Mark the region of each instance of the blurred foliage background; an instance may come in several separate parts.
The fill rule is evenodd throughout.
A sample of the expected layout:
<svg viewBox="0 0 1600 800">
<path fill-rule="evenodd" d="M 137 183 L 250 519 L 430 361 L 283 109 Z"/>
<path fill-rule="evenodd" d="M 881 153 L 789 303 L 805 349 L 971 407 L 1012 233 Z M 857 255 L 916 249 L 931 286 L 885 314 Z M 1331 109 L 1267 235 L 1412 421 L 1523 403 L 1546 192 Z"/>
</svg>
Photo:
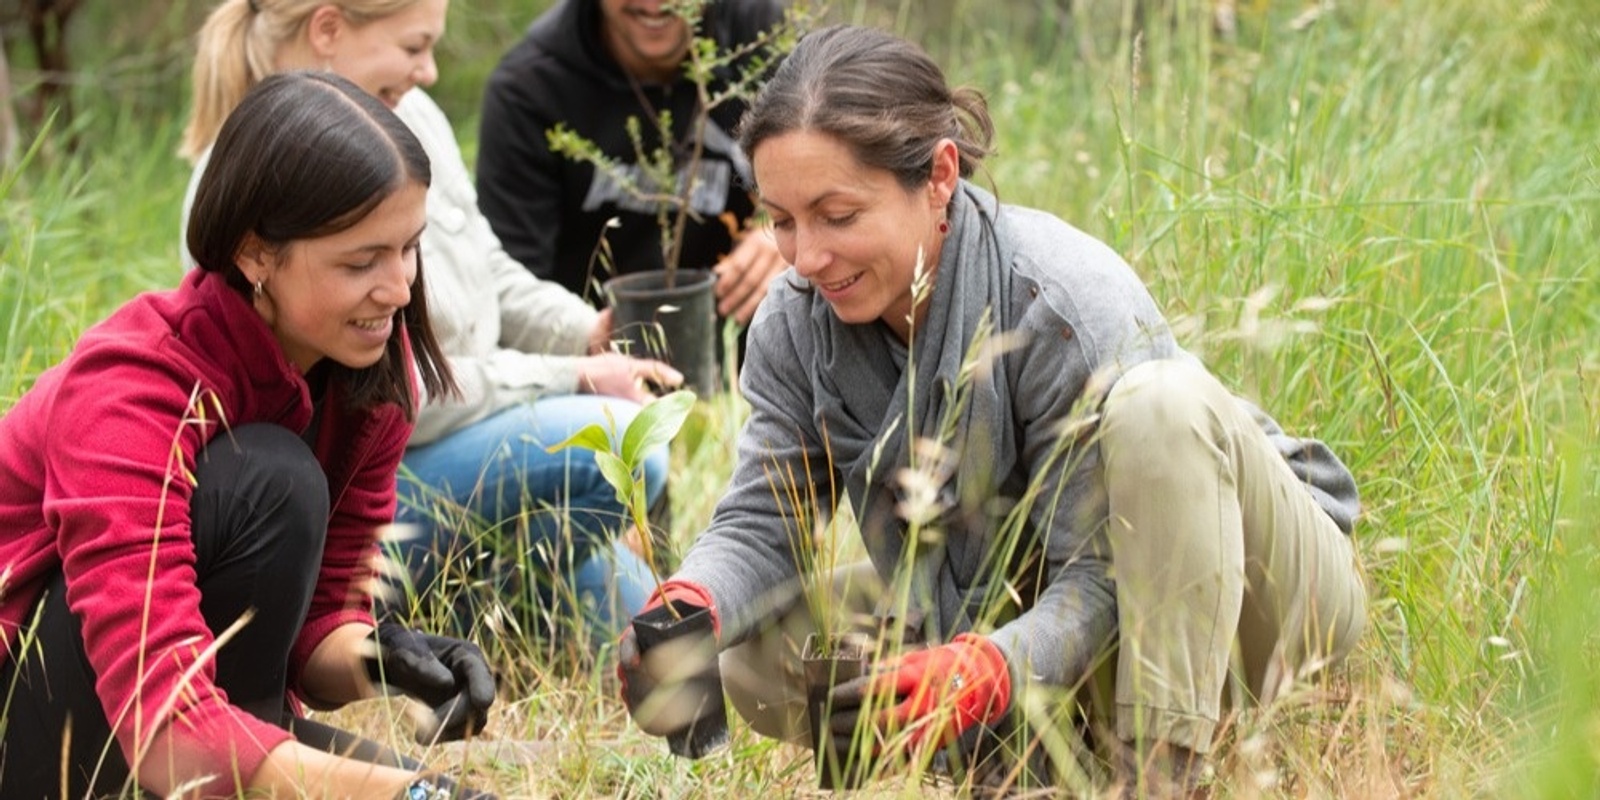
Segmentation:
<svg viewBox="0 0 1600 800">
<path fill-rule="evenodd" d="M 1216 796 L 1369 797 L 1598 797 L 1600 777 L 1600 411 L 1600 13 L 1591 0 L 889 0 L 834 0 L 831 18 L 885 26 L 923 42 L 954 78 L 985 90 L 999 129 L 998 153 L 986 167 L 1003 200 L 1049 209 L 1110 244 L 1143 276 L 1187 346 L 1292 430 L 1329 441 L 1359 476 L 1366 510 L 1355 537 L 1372 596 L 1368 635 L 1337 681 L 1230 729 Z M 191 38 L 212 4 L 203 0 L 140 3 L 82 0 L 62 33 L 71 59 L 55 104 L 38 103 L 45 80 L 22 11 L 43 0 L 2 0 L 0 11 L 19 120 L 20 167 L 0 171 L 0 413 L 93 322 L 135 293 L 177 280 L 178 210 L 190 167 L 174 154 L 187 109 Z M 806 758 L 767 742 L 737 739 L 734 758 L 685 767 L 633 730 L 600 677 L 563 674 L 545 652 L 509 637 L 486 644 L 515 669 L 497 731 L 548 748 L 517 767 L 495 767 L 502 796 L 792 795 L 814 784 Z M 454 121 L 470 165 L 482 84 L 501 54 L 548 3 L 544 0 L 453 0 L 434 95 Z M 725 478 L 740 409 L 732 402 L 716 408 L 674 477 L 674 538 L 681 546 L 697 534 Z"/>
</svg>

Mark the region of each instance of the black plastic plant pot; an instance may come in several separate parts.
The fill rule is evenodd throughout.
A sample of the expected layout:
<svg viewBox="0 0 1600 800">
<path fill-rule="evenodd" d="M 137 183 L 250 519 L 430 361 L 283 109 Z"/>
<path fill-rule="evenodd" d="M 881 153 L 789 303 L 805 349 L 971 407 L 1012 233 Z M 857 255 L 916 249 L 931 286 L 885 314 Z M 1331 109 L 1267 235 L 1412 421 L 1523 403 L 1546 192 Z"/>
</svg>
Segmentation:
<svg viewBox="0 0 1600 800">
<path fill-rule="evenodd" d="M 676 271 L 669 286 L 665 270 L 655 270 L 628 274 L 609 279 L 604 286 L 612 311 L 612 337 L 627 354 L 666 361 L 684 375 L 686 386 L 702 396 L 714 394 L 719 390 L 716 339 L 715 274 L 708 270 L 680 270 Z"/>
<path fill-rule="evenodd" d="M 869 642 L 862 637 L 849 635 L 823 637 L 815 633 L 808 636 L 802 654 L 807 696 L 808 719 L 815 753 L 815 764 L 820 790 L 846 790 L 859 788 L 870 771 L 872 765 L 853 748 L 844 747 L 845 752 L 839 752 L 831 735 L 827 735 L 830 709 L 829 692 L 832 687 L 865 674 L 868 667 Z"/>
<path fill-rule="evenodd" d="M 664 605 L 635 616 L 633 621 L 644 669 L 627 683 L 628 703 L 639 726 L 647 732 L 666 737 L 672 754 L 697 760 L 727 744 L 729 733 L 713 621 L 708 609 L 673 602 L 672 607 L 682 617 L 677 617 Z"/>
</svg>

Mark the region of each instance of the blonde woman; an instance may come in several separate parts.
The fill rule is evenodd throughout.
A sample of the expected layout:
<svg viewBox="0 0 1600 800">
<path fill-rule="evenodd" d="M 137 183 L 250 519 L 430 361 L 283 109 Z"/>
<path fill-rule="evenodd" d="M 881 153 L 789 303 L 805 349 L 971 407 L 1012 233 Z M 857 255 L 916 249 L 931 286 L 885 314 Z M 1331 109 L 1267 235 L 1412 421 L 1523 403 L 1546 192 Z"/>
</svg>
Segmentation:
<svg viewBox="0 0 1600 800">
<path fill-rule="evenodd" d="M 531 553 L 544 568 L 527 590 L 540 604 L 569 606 L 547 617 L 576 620 L 579 636 L 609 641 L 618 624 L 642 604 L 649 577 L 645 565 L 616 538 L 624 512 L 591 458 L 581 452 L 550 455 L 544 449 L 592 422 L 625 426 L 649 396 L 646 385 L 675 386 L 683 377 L 666 364 L 605 352 L 610 319 L 561 287 L 541 280 L 508 256 L 477 209 L 475 193 L 447 118 L 423 90 L 439 76 L 432 49 L 444 33 L 449 0 L 224 0 L 200 32 L 194 75 L 194 106 L 182 153 L 196 160 L 195 181 L 199 181 L 216 124 L 248 86 L 274 72 L 292 69 L 327 69 L 349 78 L 396 111 L 423 143 L 435 169 L 421 251 L 430 270 L 429 299 L 444 350 L 463 390 L 460 398 L 437 399 L 422 409 L 406 454 L 398 521 L 415 525 L 422 533 L 399 544 L 416 603 L 449 596 L 464 627 L 478 616 L 473 596 L 448 582 L 460 576 L 507 591 L 502 575 L 461 574 L 455 565 L 518 562 Z M 494 527 L 515 518 L 520 551 L 485 560 L 472 538 L 440 520 L 461 518 L 464 507 Z M 645 473 L 652 503 L 664 497 L 666 458 L 663 450 L 653 455 Z"/>
</svg>

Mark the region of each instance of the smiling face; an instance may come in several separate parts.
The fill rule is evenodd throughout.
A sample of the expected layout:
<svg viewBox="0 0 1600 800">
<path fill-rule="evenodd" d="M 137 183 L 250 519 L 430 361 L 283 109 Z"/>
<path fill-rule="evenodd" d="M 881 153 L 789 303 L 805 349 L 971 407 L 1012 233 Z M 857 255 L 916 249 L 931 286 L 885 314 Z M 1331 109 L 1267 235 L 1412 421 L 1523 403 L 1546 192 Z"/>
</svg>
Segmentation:
<svg viewBox="0 0 1600 800">
<path fill-rule="evenodd" d="M 327 19 L 313 18 L 312 37 L 328 68 L 346 77 L 393 109 L 405 93 L 417 86 L 430 87 L 438 78 L 433 49 L 445 29 L 448 0 L 419 0 L 404 10 L 357 25 L 330 5 L 317 14 L 332 13 Z"/>
<path fill-rule="evenodd" d="M 831 307 L 841 321 L 859 324 L 881 319 L 903 340 L 909 339 L 913 281 L 920 251 L 925 271 L 931 274 L 937 266 L 944 235 L 938 230 L 955 183 L 953 144 L 946 158 L 936 155 L 932 181 L 908 190 L 889 171 L 862 165 L 847 146 L 829 134 L 797 130 L 764 140 L 752 153 L 752 166 L 780 253 Z"/>
<path fill-rule="evenodd" d="M 411 302 L 411 287 L 417 276 L 419 242 L 425 219 L 425 186 L 409 183 L 386 198 L 354 226 L 328 236 L 292 242 L 275 254 L 247 246 L 238 263 L 250 282 L 262 281 L 263 293 L 254 302 L 274 332 L 288 359 L 303 373 L 325 357 L 355 370 L 377 364 L 397 322 L 397 312 Z"/>
<path fill-rule="evenodd" d="M 602 39 L 611 54 L 625 71 L 636 78 L 659 82 L 669 81 L 677 74 L 688 51 L 690 36 L 689 26 L 684 19 L 667 11 L 662 0 L 599 0 L 602 13 Z"/>
</svg>

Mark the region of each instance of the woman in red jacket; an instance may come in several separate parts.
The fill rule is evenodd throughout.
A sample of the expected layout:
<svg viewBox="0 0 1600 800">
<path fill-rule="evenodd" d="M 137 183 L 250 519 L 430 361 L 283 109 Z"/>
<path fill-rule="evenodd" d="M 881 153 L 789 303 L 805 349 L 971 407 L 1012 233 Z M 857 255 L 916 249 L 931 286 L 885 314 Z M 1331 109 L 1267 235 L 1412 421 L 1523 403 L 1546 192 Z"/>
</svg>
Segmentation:
<svg viewBox="0 0 1600 800">
<path fill-rule="evenodd" d="M 389 110 L 343 78 L 300 72 L 266 79 L 251 92 L 223 126 L 188 229 L 188 244 L 200 264 L 175 291 L 143 294 L 85 333 L 65 362 L 45 372 L 0 422 L 0 635 L 7 648 L 0 676 L 9 698 L 0 743 L 0 797 L 119 795 L 131 781 L 159 795 L 234 796 L 244 791 L 297 796 L 308 788 L 340 797 L 460 797 L 458 786 L 355 736 L 298 718 L 300 704 L 329 709 L 386 689 L 416 697 L 436 711 L 424 738 L 456 738 L 480 730 L 495 693 L 492 675 L 474 644 L 372 622 L 370 587 L 378 529 L 394 517 L 396 472 L 418 403 L 417 380 L 431 397 L 451 393 L 454 384 L 428 323 L 418 251 L 430 168 L 420 144 Z"/>
</svg>

